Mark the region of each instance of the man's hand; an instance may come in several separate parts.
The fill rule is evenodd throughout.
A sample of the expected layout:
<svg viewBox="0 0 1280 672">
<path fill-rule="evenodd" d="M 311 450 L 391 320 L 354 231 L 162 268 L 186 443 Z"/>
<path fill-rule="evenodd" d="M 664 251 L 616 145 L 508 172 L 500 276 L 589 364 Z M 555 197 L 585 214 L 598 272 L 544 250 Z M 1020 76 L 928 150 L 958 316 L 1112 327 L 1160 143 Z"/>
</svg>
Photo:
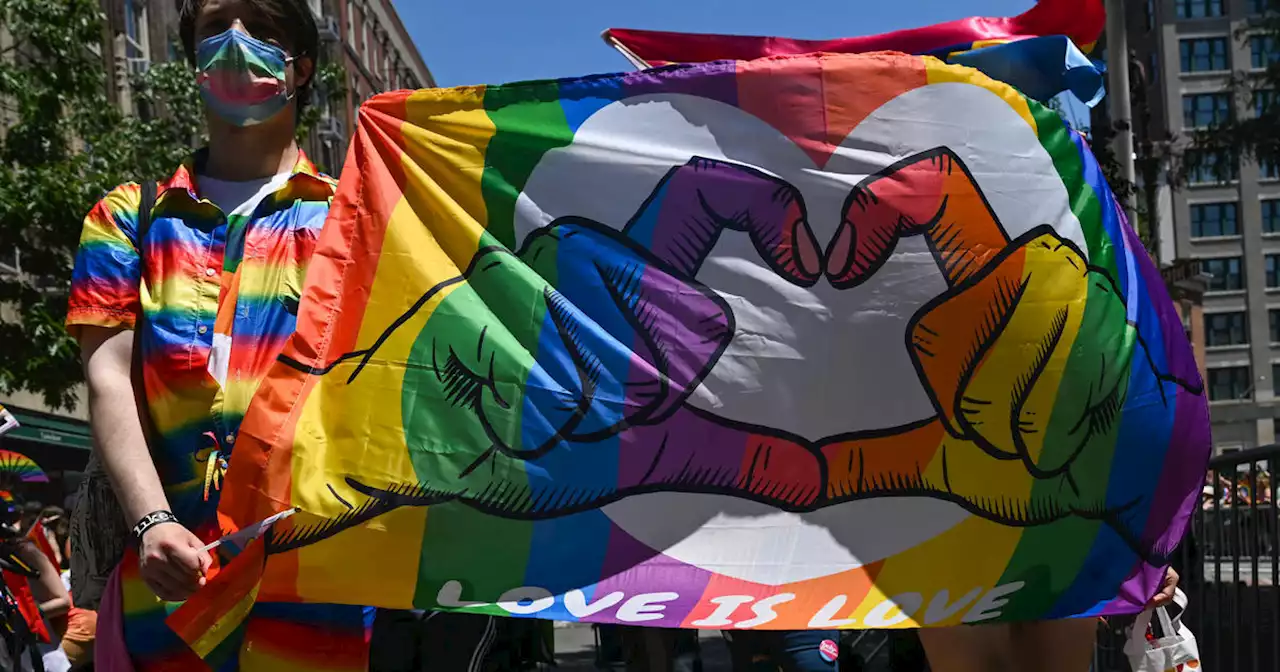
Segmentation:
<svg viewBox="0 0 1280 672">
<path fill-rule="evenodd" d="M 202 550 L 204 544 L 193 534 L 180 524 L 170 522 L 157 525 L 144 532 L 139 554 L 141 575 L 148 587 L 162 600 L 174 602 L 187 600 L 205 581 L 205 574 L 213 562 L 208 553 Z"/>
<path fill-rule="evenodd" d="M 1171 604 L 1180 579 L 1179 574 L 1170 566 L 1166 572 L 1160 590 L 1146 605 L 1145 609 L 1154 609 Z"/>
</svg>

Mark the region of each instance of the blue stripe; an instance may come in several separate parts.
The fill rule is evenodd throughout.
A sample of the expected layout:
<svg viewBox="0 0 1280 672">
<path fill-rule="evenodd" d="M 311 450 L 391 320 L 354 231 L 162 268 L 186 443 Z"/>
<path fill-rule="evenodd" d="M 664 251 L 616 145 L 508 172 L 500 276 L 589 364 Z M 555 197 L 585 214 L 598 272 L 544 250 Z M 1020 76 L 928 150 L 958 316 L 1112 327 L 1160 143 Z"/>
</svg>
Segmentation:
<svg viewBox="0 0 1280 672">
<path fill-rule="evenodd" d="M 558 596 L 555 606 L 539 614 L 540 618 L 567 621 L 578 621 L 564 606 L 563 594 L 570 590 L 581 589 L 589 602 L 594 599 L 596 584 L 601 579 L 612 523 L 602 510 L 593 510 L 569 516 L 534 522 L 529 555 L 525 571 L 525 583 L 545 588 Z"/>
<path fill-rule="evenodd" d="M 1137 314 L 1137 327 L 1128 331 L 1133 340 L 1128 393 L 1121 417 L 1108 485 L 1107 507 L 1116 507 L 1138 502 L 1122 514 L 1127 526 L 1136 537 L 1144 532 L 1150 512 L 1153 495 L 1161 477 L 1172 437 L 1173 422 L 1176 409 L 1176 391 L 1173 386 L 1159 381 L 1147 360 L 1148 353 L 1157 370 L 1168 371 L 1163 334 L 1151 332 L 1161 323 L 1141 280 L 1128 297 L 1129 304 Z M 1098 595 L 1115 595 L 1139 559 L 1122 538 L 1104 525 L 1076 579 L 1051 612 L 1049 618 L 1087 613 L 1101 607 L 1094 601 Z M 1145 352 L 1135 341 L 1140 332 L 1150 352 Z M 1121 276 L 1130 269 L 1131 263 L 1121 269 Z M 1136 251 L 1131 251 L 1130 261 L 1136 261 Z"/>
</svg>

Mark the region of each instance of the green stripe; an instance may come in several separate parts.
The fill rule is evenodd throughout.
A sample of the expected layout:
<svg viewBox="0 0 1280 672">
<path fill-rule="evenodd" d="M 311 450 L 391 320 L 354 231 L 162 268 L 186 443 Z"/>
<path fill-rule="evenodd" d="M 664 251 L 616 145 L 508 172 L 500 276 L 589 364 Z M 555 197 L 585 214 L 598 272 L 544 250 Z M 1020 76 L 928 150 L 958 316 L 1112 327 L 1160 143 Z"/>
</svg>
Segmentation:
<svg viewBox="0 0 1280 672">
<path fill-rule="evenodd" d="M 531 557 L 531 544 L 534 522 L 512 520 L 484 514 L 461 503 L 454 502 L 429 507 L 413 604 L 418 608 L 430 609 L 437 606 L 436 600 L 441 587 L 450 580 L 463 583 L 462 600 L 493 602 L 505 591 L 524 585 L 527 560 Z M 478 613 L 506 615 L 499 607 L 491 606 L 472 610 Z"/>
<path fill-rule="evenodd" d="M 515 249 L 519 242 L 515 240 L 514 223 L 515 205 L 531 174 L 547 151 L 569 145 L 573 137 L 560 103 L 559 85 L 555 80 L 532 85 L 488 87 L 483 104 L 496 130 L 486 150 L 486 163 L 481 182 L 481 189 L 487 208 L 488 230 L 507 247 Z"/>
<path fill-rule="evenodd" d="M 1037 124 L 1041 144 L 1050 155 L 1055 167 L 1067 190 L 1071 209 L 1081 224 L 1085 239 L 1090 264 L 1104 268 L 1114 273 L 1116 269 L 1115 251 L 1102 223 L 1102 206 L 1097 195 L 1086 181 L 1083 163 L 1070 135 L 1071 131 L 1058 113 L 1028 98 L 1028 103 Z"/>
<path fill-rule="evenodd" d="M 1102 353 L 1116 351 L 1115 342 L 1133 337 L 1116 331 L 1130 331 L 1123 319 L 1123 301 L 1110 302 L 1091 278 L 1083 318 L 1075 342 L 1058 346 L 1072 348 L 1055 401 L 1038 464 L 1049 469 L 1062 465 L 1080 444 L 1067 439 L 1085 412 L 1086 404 L 1098 402 L 1097 382 L 1102 378 L 1101 365 L 1110 375 L 1104 389 L 1110 389 L 1117 376 L 1120 389 L 1127 389 L 1130 359 L 1107 360 Z M 998 585 L 1022 580 L 1027 584 L 1005 611 L 1007 619 L 1018 620 L 1042 617 L 1072 585 L 1091 549 L 1102 522 L 1073 517 L 1055 523 L 1025 529 Z M 1115 443 L 1120 425 L 1117 414 L 1106 433 L 1091 436 L 1070 470 L 1083 494 L 1094 493 L 1090 499 L 1105 501 Z M 1031 502 L 1054 502 L 1067 486 L 1060 477 L 1035 481 L 1031 491 Z M 1128 343 L 1120 348 L 1120 352 L 1133 352 Z"/>
<path fill-rule="evenodd" d="M 1038 463 L 1049 468 L 1062 464 L 1075 449 L 1071 442 L 1052 439 L 1069 436 L 1069 430 L 1077 425 L 1091 399 L 1091 391 L 1100 377 L 1099 363 L 1104 361 L 1108 371 L 1127 379 L 1121 381 L 1122 390 L 1127 385 L 1128 361 L 1106 362 L 1099 351 L 1114 352 L 1116 339 L 1126 338 L 1115 326 L 1124 324 L 1124 302 L 1110 297 L 1090 279 L 1081 323 L 1074 342 L 1058 346 L 1072 348 L 1046 430 L 1045 442 Z M 1100 529 L 1101 522 L 1072 517 L 1052 524 L 1026 528 L 997 586 L 1020 580 L 1027 584 L 1003 611 L 1007 620 L 1024 620 L 1042 617 L 1073 584 Z M 1056 112 L 1028 100 L 1039 129 L 1040 137 L 1066 187 L 1072 210 L 1082 225 L 1090 264 L 1114 269 L 1114 250 L 1102 224 L 1100 200 L 1084 179 L 1084 167 L 1064 121 Z M 1114 422 L 1105 435 L 1094 435 L 1071 471 L 1083 488 L 1100 483 L 1103 498 L 1111 466 L 1112 452 L 1104 447 L 1114 446 L 1120 423 Z M 1035 481 L 1031 491 L 1031 502 L 1049 502 L 1058 498 L 1064 485 L 1061 478 Z"/>
</svg>

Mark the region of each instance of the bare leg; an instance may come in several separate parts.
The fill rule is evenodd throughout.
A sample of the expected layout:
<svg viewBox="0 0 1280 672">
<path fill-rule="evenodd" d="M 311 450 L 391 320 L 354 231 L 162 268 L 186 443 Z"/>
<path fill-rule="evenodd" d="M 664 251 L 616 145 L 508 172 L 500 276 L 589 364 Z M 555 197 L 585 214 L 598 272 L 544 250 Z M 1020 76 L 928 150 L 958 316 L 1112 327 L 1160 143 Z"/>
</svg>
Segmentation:
<svg viewBox="0 0 1280 672">
<path fill-rule="evenodd" d="M 1083 618 L 1066 620 L 1019 623 L 1011 625 L 1014 650 L 1018 670 L 1043 670 L 1047 672 L 1088 672 L 1091 665 L 1098 626 L 1097 618 Z"/>
<path fill-rule="evenodd" d="M 1015 672 L 1010 625 L 1005 624 L 964 626 L 944 628 L 924 628 L 919 631 L 920 640 L 925 650 L 932 672 Z"/>
<path fill-rule="evenodd" d="M 1089 672 L 1097 629 L 1097 620 L 1082 619 L 928 629 L 920 629 L 920 638 L 934 672 Z"/>
</svg>

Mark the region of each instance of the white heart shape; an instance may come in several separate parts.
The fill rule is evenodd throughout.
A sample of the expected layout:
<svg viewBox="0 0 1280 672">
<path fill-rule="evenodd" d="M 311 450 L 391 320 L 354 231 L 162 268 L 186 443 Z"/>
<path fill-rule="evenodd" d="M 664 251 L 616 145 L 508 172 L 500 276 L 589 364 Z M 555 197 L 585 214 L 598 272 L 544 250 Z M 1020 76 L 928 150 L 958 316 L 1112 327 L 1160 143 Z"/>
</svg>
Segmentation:
<svg viewBox="0 0 1280 672">
<path fill-rule="evenodd" d="M 547 153 L 535 169 L 515 207 L 517 240 L 561 216 L 574 215 L 622 228 L 669 169 L 698 155 L 752 166 L 792 183 L 803 195 L 813 232 L 823 248 L 835 233 L 849 189 L 870 175 L 910 155 L 940 146 L 948 146 L 967 164 L 1011 238 L 1046 222 L 1085 250 L 1081 225 L 1070 209 L 1066 188 L 1033 130 L 1002 98 L 974 84 L 946 83 L 917 88 L 884 104 L 854 129 L 821 170 L 794 142 L 757 118 L 731 106 L 695 96 L 669 94 L 630 99 L 603 107 L 582 124 L 570 145 Z M 919 307 L 945 290 L 945 282 L 922 238 L 905 239 L 870 282 L 842 292 L 825 283 L 799 289 L 763 265 L 745 234 L 725 232 L 696 278 L 727 298 L 737 318 L 734 340 L 689 403 L 728 419 L 767 425 L 813 439 L 847 432 L 894 427 L 935 415 L 904 346 L 906 323 Z M 908 498 L 856 502 L 801 516 L 719 495 L 654 494 L 608 505 L 604 513 L 637 539 L 677 559 L 729 576 L 773 585 L 818 577 L 883 559 L 931 538 L 968 517 L 958 506 L 938 501 Z"/>
</svg>

